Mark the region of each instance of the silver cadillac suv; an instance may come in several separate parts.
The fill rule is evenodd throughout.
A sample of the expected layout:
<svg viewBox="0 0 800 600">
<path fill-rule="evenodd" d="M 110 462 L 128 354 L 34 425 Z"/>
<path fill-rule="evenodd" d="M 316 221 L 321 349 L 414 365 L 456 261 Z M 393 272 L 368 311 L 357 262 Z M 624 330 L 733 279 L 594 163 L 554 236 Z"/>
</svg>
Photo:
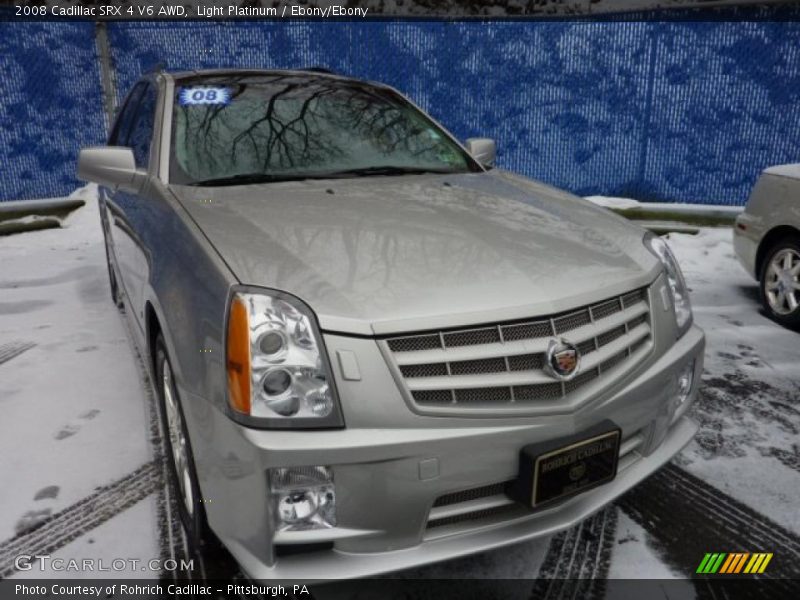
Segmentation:
<svg viewBox="0 0 800 600">
<path fill-rule="evenodd" d="M 316 71 L 217 71 L 149 74 L 132 87 L 105 146 L 81 150 L 78 176 L 98 184 L 113 301 L 126 306 L 137 346 L 148 359 L 159 397 L 171 472 L 186 530 L 193 542 L 216 537 L 252 578 L 332 578 L 365 576 L 459 556 L 554 533 L 586 518 L 668 462 L 692 437 L 697 427 L 685 414 L 697 393 L 705 337 L 695 325 L 681 272 L 665 242 L 632 224 L 565 192 L 493 167 L 495 142 L 475 137 L 463 145 L 394 88 Z"/>
</svg>

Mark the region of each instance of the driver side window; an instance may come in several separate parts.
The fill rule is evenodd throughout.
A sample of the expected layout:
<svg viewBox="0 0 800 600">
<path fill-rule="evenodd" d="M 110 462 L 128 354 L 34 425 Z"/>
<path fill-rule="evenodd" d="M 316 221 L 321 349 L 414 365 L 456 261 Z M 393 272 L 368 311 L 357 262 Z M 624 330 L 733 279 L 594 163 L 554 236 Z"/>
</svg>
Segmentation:
<svg viewBox="0 0 800 600">
<path fill-rule="evenodd" d="M 131 126 L 138 107 L 145 84 L 139 82 L 130 93 L 123 107 L 116 120 L 108 142 L 108 146 L 128 146 L 127 142 L 129 135 Z"/>
<path fill-rule="evenodd" d="M 151 142 L 153 135 L 155 111 L 158 96 L 156 87 L 152 84 L 140 82 L 134 87 L 119 116 L 109 140 L 109 145 L 130 147 L 133 151 L 137 168 L 144 169 L 148 167 Z"/>
<path fill-rule="evenodd" d="M 149 162 L 149 157 L 154 128 L 155 111 L 157 102 L 157 90 L 154 85 L 148 84 L 143 91 L 134 120 L 131 127 L 127 145 L 132 148 L 137 168 L 147 169 Z"/>
</svg>

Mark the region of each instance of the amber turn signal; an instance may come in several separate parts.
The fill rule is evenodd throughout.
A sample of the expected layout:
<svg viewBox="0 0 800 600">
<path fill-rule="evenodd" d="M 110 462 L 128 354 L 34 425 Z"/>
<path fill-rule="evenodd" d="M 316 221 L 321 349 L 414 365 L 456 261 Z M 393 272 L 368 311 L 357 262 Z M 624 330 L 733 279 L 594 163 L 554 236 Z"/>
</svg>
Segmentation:
<svg viewBox="0 0 800 600">
<path fill-rule="evenodd" d="M 248 314 L 244 301 L 239 296 L 234 296 L 231 302 L 227 331 L 227 362 L 228 396 L 231 407 L 236 411 L 245 415 L 251 415 L 251 366 Z"/>
</svg>

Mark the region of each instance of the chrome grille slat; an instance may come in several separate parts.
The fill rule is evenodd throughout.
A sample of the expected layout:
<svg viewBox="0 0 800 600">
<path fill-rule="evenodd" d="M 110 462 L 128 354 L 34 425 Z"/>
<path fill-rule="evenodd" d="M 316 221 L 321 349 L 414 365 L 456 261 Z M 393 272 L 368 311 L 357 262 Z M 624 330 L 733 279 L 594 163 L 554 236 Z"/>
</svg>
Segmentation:
<svg viewBox="0 0 800 600">
<path fill-rule="evenodd" d="M 512 386 L 519 385 L 552 383 L 554 379 L 542 370 L 505 372 L 504 368 L 501 372 L 489 372 L 478 375 L 456 375 L 432 377 L 406 378 L 406 384 L 411 391 L 426 390 L 486 388 L 507 385 Z M 618 354 L 649 334 L 649 327 L 645 325 L 640 325 L 582 358 L 582 371 L 586 371 L 613 358 Z"/>
<path fill-rule="evenodd" d="M 644 357 L 643 346 L 651 347 L 651 338 L 649 296 L 646 289 L 641 289 L 551 317 L 539 317 L 527 322 L 504 323 L 390 338 L 386 343 L 414 402 L 424 406 L 446 407 L 448 411 L 477 407 L 485 408 L 554 402 L 566 398 L 610 371 Z M 568 382 L 558 381 L 545 370 L 545 353 L 550 340 L 563 335 L 578 347 L 581 354 L 580 373 Z"/>
<path fill-rule="evenodd" d="M 434 505 L 429 514 L 429 526 L 437 526 L 434 524 L 448 518 L 477 512 L 502 506 L 514 505 L 514 501 L 503 493 L 502 490 L 499 494 L 462 501 L 457 504 L 452 503 L 444 505 Z"/>
<path fill-rule="evenodd" d="M 411 391 L 449 389 L 459 390 L 464 389 L 473 389 L 532 384 L 545 384 L 553 382 L 553 378 L 541 371 L 518 371 L 510 373 L 505 372 L 497 373 L 488 373 L 480 376 L 470 375 L 420 378 L 416 379 L 406 379 L 407 386 Z"/>
<path fill-rule="evenodd" d="M 548 342 L 552 335 L 533 339 L 515 340 L 502 343 L 486 344 L 443 349 L 439 348 L 427 350 L 409 351 L 393 351 L 394 359 L 398 365 L 421 364 L 497 357 L 536 353 L 544 353 L 547 349 Z M 596 321 L 589 325 L 573 330 L 568 337 L 577 344 L 592 340 L 599 334 L 643 315 L 647 321 L 649 310 L 646 304 L 640 304 L 629 308 L 601 321 Z"/>
<path fill-rule="evenodd" d="M 556 334 L 562 334 L 590 324 L 592 320 L 590 313 L 588 309 L 584 309 L 553 319 L 553 322 Z"/>
<path fill-rule="evenodd" d="M 621 325 L 598 336 L 597 337 L 597 345 L 600 347 L 604 346 L 626 334 L 626 325 Z"/>
</svg>

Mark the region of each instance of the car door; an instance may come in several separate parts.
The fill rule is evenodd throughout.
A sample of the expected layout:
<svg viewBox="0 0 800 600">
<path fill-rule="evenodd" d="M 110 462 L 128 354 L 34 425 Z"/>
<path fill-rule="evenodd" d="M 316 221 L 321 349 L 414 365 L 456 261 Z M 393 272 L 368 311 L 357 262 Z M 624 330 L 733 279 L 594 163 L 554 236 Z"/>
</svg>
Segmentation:
<svg viewBox="0 0 800 600">
<path fill-rule="evenodd" d="M 118 271 L 130 311 L 143 333 L 144 327 L 144 294 L 150 271 L 150 254 L 144 241 L 143 230 L 146 225 L 148 210 L 147 202 L 148 184 L 138 193 L 118 189 L 108 192 L 109 213 L 113 216 L 111 229 Z M 151 143 L 153 137 L 158 90 L 152 82 L 136 84 L 141 87 L 133 92 L 131 111 L 122 122 L 114 145 L 130 147 L 134 154 L 137 170 L 148 171 Z"/>
<path fill-rule="evenodd" d="M 107 255 L 117 275 L 117 283 L 121 293 L 126 297 L 127 293 L 123 282 L 120 277 L 122 252 L 124 245 L 118 223 L 124 218 L 116 200 L 117 192 L 116 188 L 101 186 L 99 190 L 99 200 L 101 220 L 104 231 Z M 141 95 L 145 87 L 142 82 L 133 87 L 126 98 L 115 120 L 108 142 L 108 146 L 125 146 L 129 135 L 131 125 L 137 110 Z"/>
</svg>

